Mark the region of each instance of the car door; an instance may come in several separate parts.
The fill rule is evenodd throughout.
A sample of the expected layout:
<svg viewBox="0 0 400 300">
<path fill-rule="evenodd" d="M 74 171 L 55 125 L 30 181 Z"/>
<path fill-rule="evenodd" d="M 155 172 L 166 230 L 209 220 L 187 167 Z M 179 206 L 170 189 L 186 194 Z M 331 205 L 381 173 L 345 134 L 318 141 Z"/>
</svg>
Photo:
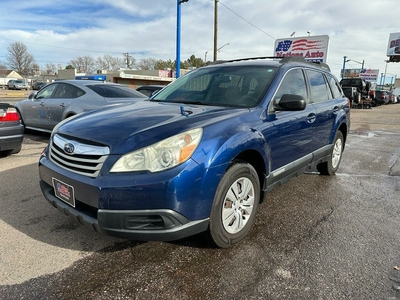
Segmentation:
<svg viewBox="0 0 400 300">
<path fill-rule="evenodd" d="M 25 126 L 39 128 L 43 129 L 47 129 L 48 122 L 46 116 L 46 111 L 45 104 L 52 96 L 58 85 L 57 83 L 52 83 L 54 84 L 50 84 L 43 89 L 38 92 L 35 97 L 31 99 L 33 101 L 27 101 L 24 105 L 23 111 L 22 113 Z"/>
<path fill-rule="evenodd" d="M 306 100 L 307 104 L 304 110 L 296 111 L 275 111 L 270 109 L 270 114 L 264 125 L 263 135 L 270 149 L 270 159 L 271 171 L 277 170 L 282 167 L 280 173 L 283 177 L 286 173 L 290 173 L 301 165 L 307 165 L 311 159 L 310 154 L 312 150 L 313 132 L 313 123 L 315 120 L 315 110 L 313 106 L 308 104 L 308 96 L 307 87 L 303 70 L 300 67 L 287 72 L 272 100 L 271 105 L 278 104 L 281 97 L 285 94 L 301 95 Z"/>
<path fill-rule="evenodd" d="M 47 127 L 48 130 L 52 130 L 59 122 L 63 120 L 64 112 L 72 100 L 77 97 L 76 87 L 70 84 L 66 83 L 59 83 L 57 88 L 53 94 L 52 98 L 45 102 L 46 117 L 48 122 Z"/>
<path fill-rule="evenodd" d="M 316 119 L 313 124 L 315 133 L 313 141 L 313 149 L 314 151 L 328 145 L 334 125 L 336 119 L 336 115 L 339 110 L 339 102 L 334 98 L 330 87 L 326 77 L 322 71 L 307 69 L 306 72 L 310 87 L 310 101 L 316 112 Z M 334 80 L 332 76 L 330 80 Z"/>
</svg>

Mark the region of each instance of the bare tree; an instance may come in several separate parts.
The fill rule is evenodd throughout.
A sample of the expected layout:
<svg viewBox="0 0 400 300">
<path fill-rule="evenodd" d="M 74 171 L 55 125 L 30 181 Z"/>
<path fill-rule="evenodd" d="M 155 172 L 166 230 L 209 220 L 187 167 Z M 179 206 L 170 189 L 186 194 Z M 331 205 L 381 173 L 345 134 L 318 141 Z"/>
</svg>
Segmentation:
<svg viewBox="0 0 400 300">
<path fill-rule="evenodd" d="M 7 69 L 7 67 L 5 63 L 1 61 L 0 62 L 0 69 Z"/>
<path fill-rule="evenodd" d="M 70 61 L 70 65 L 72 65 L 78 72 L 83 73 L 92 73 L 96 70 L 96 66 L 95 61 L 91 56 L 79 56 Z"/>
<path fill-rule="evenodd" d="M 54 75 L 57 71 L 57 66 L 54 64 L 48 64 L 50 63 L 46 64 L 45 69 L 45 73 L 48 75 Z"/>
<path fill-rule="evenodd" d="M 146 59 L 141 59 L 138 64 L 138 68 L 144 70 L 153 70 L 155 69 L 155 65 L 159 62 L 156 59 L 152 58 L 148 58 Z"/>
<path fill-rule="evenodd" d="M 8 53 L 6 57 L 9 68 L 17 72 L 22 75 L 30 75 L 33 71 L 33 65 L 36 63 L 34 57 L 29 52 L 28 54 L 27 48 L 24 43 L 20 42 L 14 42 L 7 47 Z"/>
<path fill-rule="evenodd" d="M 121 58 L 111 56 L 111 55 L 106 54 L 102 57 L 98 57 L 96 61 L 96 67 L 99 71 L 100 70 L 116 71 L 123 67 L 125 63 L 123 59 Z"/>
</svg>

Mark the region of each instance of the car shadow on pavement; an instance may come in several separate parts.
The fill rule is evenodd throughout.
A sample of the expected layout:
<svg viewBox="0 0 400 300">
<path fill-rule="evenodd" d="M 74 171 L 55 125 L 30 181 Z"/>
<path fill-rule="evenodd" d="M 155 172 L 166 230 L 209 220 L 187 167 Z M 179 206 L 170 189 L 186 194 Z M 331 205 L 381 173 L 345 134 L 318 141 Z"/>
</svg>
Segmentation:
<svg viewBox="0 0 400 300">
<path fill-rule="evenodd" d="M 73 250 L 86 251 L 95 251 L 125 240 L 111 237 L 100 234 L 85 226 L 80 224 L 68 216 L 63 215 L 46 201 L 41 192 L 39 185 L 38 163 L 34 163 L 0 172 L 0 194 L 2 195 L 0 203 L 0 221 L 5 223 L 14 229 L 38 241 L 55 246 Z M 6 236 L 11 239 L 19 234 L 14 232 L 5 226 L 1 226 L 2 235 Z"/>
<path fill-rule="evenodd" d="M 40 189 L 39 184 L 38 164 L 35 163 L 0 172 L 0 192 L 3 196 L 0 205 L 0 222 L 3 221 L 14 229 L 22 233 L 35 240 L 58 247 L 74 250 L 83 251 L 97 251 L 113 245 L 116 243 L 123 243 L 127 242 L 130 246 L 138 244 L 142 242 L 111 237 L 94 231 L 90 228 L 79 223 L 71 217 L 62 214 L 55 208 L 47 202 Z M 169 243 L 174 245 L 178 245 L 193 248 L 215 248 L 208 236 L 208 232 L 204 232 L 199 234 Z M 5 235 L 14 234 L 8 231 Z"/>
</svg>

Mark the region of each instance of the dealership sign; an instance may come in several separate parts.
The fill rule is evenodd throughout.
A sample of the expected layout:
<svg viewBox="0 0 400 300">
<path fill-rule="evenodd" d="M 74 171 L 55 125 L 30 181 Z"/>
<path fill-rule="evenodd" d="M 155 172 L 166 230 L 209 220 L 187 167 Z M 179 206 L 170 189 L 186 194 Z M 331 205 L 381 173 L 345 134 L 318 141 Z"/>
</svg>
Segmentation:
<svg viewBox="0 0 400 300">
<path fill-rule="evenodd" d="M 277 39 L 275 42 L 275 49 L 274 56 L 280 57 L 293 56 L 301 56 L 307 61 L 322 62 L 326 63 L 327 59 L 327 54 L 329 39 L 329 35 L 323 35 L 319 36 L 309 36 L 305 37 L 291 38 Z"/>
<path fill-rule="evenodd" d="M 379 69 L 345 69 L 345 74 L 341 77 L 348 78 L 361 78 L 367 81 L 376 82 L 379 74 Z"/>
<path fill-rule="evenodd" d="M 388 47 L 387 52 L 387 56 L 391 56 L 398 55 L 400 56 L 400 32 L 398 33 L 391 33 L 389 37 Z"/>
<path fill-rule="evenodd" d="M 389 62 L 400 62 L 400 32 L 396 33 L 392 33 L 389 35 L 389 39 L 387 51 L 387 55 L 389 58 Z"/>
</svg>

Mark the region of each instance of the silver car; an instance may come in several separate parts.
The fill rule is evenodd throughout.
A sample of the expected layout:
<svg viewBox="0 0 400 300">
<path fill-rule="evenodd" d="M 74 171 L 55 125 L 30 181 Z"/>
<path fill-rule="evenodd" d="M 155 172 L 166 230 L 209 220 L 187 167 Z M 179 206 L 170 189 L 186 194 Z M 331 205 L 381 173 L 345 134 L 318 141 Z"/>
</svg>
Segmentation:
<svg viewBox="0 0 400 300">
<path fill-rule="evenodd" d="M 28 90 L 30 88 L 26 81 L 24 80 L 15 80 L 13 84 L 13 89 L 18 90 Z"/>
<path fill-rule="evenodd" d="M 149 98 L 139 92 L 124 85 L 93 80 L 65 80 L 54 82 L 44 87 L 38 92 L 32 92 L 29 97 L 30 98 L 14 103 L 20 114 L 23 123 L 26 129 L 29 129 L 46 132 L 50 132 L 60 121 L 80 113 L 109 106 L 131 103 L 148 99 Z"/>
</svg>

